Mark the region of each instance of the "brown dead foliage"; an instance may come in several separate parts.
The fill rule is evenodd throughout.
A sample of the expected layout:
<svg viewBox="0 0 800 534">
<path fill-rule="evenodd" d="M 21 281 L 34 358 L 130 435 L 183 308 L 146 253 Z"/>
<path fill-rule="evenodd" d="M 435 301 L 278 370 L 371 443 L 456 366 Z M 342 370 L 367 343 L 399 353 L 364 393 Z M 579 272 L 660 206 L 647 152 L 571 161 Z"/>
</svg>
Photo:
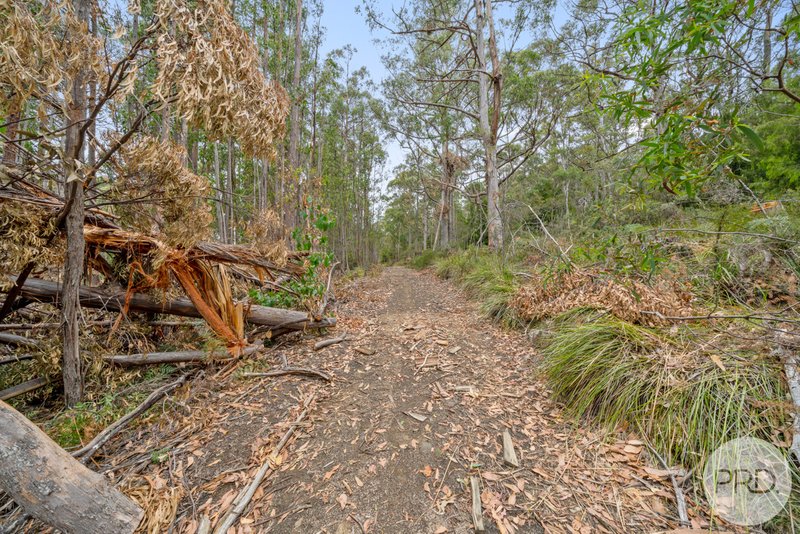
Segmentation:
<svg viewBox="0 0 800 534">
<path fill-rule="evenodd" d="M 120 174 L 114 185 L 114 198 L 120 202 L 116 209 L 126 227 L 158 237 L 173 246 L 189 247 L 210 237 L 213 218 L 210 206 L 206 200 L 209 194 L 210 187 L 207 179 L 192 172 L 183 165 L 186 155 L 183 148 L 173 143 L 159 141 L 149 136 L 143 136 L 121 149 Z M 131 199 L 132 191 L 136 198 Z"/>
<path fill-rule="evenodd" d="M 682 316 L 691 315 L 690 295 L 665 281 L 659 281 L 652 286 L 633 279 L 613 278 L 603 273 L 577 269 L 571 272 L 551 278 L 538 278 L 519 288 L 511 301 L 512 307 L 526 322 L 554 317 L 577 307 L 589 307 L 607 311 L 621 319 L 636 324 L 651 326 L 660 325 L 666 323 L 658 314 L 665 316 Z"/>
<path fill-rule="evenodd" d="M 283 136 L 290 102 L 285 90 L 278 84 L 268 82 L 260 68 L 260 56 L 254 43 L 231 15 L 229 2 L 225 0 L 207 0 L 194 6 L 181 0 L 159 0 L 156 4 L 156 12 L 162 31 L 158 38 L 156 56 L 159 72 L 154 84 L 155 93 L 164 101 L 174 100 L 178 114 L 187 119 L 190 125 L 203 125 L 214 138 L 235 137 L 244 152 L 251 155 L 273 155 L 275 151 L 275 140 Z"/>
</svg>

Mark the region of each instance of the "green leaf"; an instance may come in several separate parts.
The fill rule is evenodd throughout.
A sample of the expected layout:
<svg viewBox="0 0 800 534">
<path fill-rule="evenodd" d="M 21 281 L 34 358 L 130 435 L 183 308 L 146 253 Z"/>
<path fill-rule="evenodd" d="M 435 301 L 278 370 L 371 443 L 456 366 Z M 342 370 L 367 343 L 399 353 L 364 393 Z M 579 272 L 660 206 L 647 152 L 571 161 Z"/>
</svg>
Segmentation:
<svg viewBox="0 0 800 534">
<path fill-rule="evenodd" d="M 738 124 L 737 129 L 746 136 L 751 143 L 759 150 L 764 150 L 764 145 L 763 141 L 759 135 L 751 128 L 743 124 Z"/>
</svg>

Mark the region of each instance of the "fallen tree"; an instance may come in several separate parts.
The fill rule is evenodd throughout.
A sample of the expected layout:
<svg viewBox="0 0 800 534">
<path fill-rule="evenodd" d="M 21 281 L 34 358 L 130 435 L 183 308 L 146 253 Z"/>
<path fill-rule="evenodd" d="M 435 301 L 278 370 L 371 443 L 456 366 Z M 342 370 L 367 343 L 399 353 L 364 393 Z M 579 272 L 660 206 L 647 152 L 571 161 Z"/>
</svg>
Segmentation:
<svg viewBox="0 0 800 534">
<path fill-rule="evenodd" d="M 244 310 L 244 318 L 247 323 L 285 330 L 301 330 L 334 326 L 337 321 L 333 318 L 324 318 L 319 321 L 310 320 L 308 313 L 263 306 L 253 305 Z M 203 317 L 191 300 L 185 298 L 167 299 L 162 301 L 147 295 L 135 294 L 130 296 L 127 305 L 128 312 L 156 313 L 197 318 Z M 80 305 L 85 307 L 117 312 L 122 311 L 126 305 L 126 292 L 81 286 L 80 291 Z M 46 280 L 29 278 L 22 287 L 21 296 L 31 300 L 60 305 L 61 284 Z"/>
<path fill-rule="evenodd" d="M 144 514 L 139 506 L 109 483 L 103 476 L 90 470 L 61 448 L 33 423 L 4 402 L 0 402 L 0 427 L 4 428 L 0 435 L 0 488 L 7 493 L 30 515 L 66 533 L 97 534 L 116 533 L 121 534 L 134 533 Z"/>
</svg>

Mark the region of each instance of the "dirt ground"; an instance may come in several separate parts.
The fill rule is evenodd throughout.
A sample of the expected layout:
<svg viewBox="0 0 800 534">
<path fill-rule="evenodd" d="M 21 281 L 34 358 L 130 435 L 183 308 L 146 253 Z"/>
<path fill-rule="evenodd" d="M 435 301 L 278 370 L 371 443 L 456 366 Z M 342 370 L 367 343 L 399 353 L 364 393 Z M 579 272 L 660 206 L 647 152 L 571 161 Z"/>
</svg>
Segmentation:
<svg viewBox="0 0 800 534">
<path fill-rule="evenodd" d="M 319 533 L 461 533 L 474 531 L 470 477 L 478 480 L 486 532 L 658 532 L 678 526 L 668 472 L 646 464 L 646 450 L 634 436 L 608 437 L 565 419 L 536 372 L 537 356 L 530 341 L 520 332 L 508 331 L 483 318 L 459 290 L 431 275 L 393 266 L 341 289 L 338 304 L 339 327 L 326 338 L 347 331 L 348 340 L 314 352 L 313 345 L 319 338 L 305 336 L 280 342 L 252 360 L 203 371 L 157 414 L 108 446 L 96 467 L 146 507 L 151 532 L 197 532 L 205 522 L 216 524 L 263 463 L 269 462 L 272 468 L 232 532 Z M 311 367 L 331 374 L 331 382 L 308 376 L 251 377 L 244 372 L 280 367 L 284 357 L 289 365 Z M 312 395 L 307 414 L 279 456 L 271 452 Z M 503 431 L 510 433 L 519 467 L 503 462 Z"/>
</svg>

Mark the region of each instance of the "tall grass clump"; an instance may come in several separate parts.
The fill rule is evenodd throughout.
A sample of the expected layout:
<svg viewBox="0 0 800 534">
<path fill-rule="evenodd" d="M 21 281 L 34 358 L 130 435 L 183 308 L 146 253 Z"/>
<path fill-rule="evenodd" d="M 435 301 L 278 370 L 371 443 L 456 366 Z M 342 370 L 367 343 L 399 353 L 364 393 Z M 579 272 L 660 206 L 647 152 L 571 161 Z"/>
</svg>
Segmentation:
<svg viewBox="0 0 800 534">
<path fill-rule="evenodd" d="M 410 266 L 415 269 L 424 269 L 436 263 L 436 261 L 443 257 L 443 253 L 439 251 L 436 251 L 428 249 L 430 250 L 425 250 L 415 257 L 410 262 Z"/>
<path fill-rule="evenodd" d="M 440 277 L 453 280 L 467 292 L 470 296 L 478 300 L 482 314 L 510 326 L 519 324 L 519 318 L 510 304 L 518 286 L 515 276 L 513 266 L 498 255 L 472 249 L 441 258 L 436 264 L 436 272 Z"/>
<path fill-rule="evenodd" d="M 586 319 L 557 321 L 554 333 L 543 350 L 543 369 L 554 392 L 564 403 L 568 412 L 578 417 L 590 416 L 610 430 L 627 427 L 645 438 L 672 463 L 692 468 L 701 466 L 707 455 L 726 441 L 738 437 L 753 436 L 773 443 L 787 427 L 789 415 L 786 400 L 786 389 L 779 365 L 755 354 L 717 354 L 713 360 L 708 353 L 690 350 L 648 328 L 634 325 L 610 316 L 594 317 L 583 315 Z"/>
</svg>

